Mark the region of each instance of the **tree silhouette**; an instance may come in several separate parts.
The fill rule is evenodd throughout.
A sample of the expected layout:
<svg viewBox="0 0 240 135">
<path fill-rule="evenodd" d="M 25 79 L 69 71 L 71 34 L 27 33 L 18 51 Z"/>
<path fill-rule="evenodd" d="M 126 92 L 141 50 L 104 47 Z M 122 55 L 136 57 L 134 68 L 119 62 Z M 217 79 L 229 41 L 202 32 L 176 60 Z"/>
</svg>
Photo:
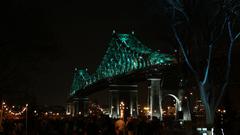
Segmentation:
<svg viewBox="0 0 240 135">
<path fill-rule="evenodd" d="M 215 112 L 221 101 L 224 93 L 228 84 L 230 76 L 231 66 L 232 51 L 234 46 L 237 42 L 240 35 L 239 28 L 240 2 L 239 0 L 159 0 L 160 6 L 165 12 L 168 16 L 172 31 L 181 51 L 186 64 L 194 78 L 196 82 L 199 89 L 200 97 L 205 108 L 206 116 L 206 123 L 209 127 L 213 125 L 214 121 Z M 225 61 L 225 68 L 221 67 L 221 72 L 217 71 L 219 65 L 216 65 L 219 57 L 223 58 L 222 61 Z M 223 50 L 223 49 L 227 51 L 220 53 L 219 54 L 219 50 Z"/>
</svg>

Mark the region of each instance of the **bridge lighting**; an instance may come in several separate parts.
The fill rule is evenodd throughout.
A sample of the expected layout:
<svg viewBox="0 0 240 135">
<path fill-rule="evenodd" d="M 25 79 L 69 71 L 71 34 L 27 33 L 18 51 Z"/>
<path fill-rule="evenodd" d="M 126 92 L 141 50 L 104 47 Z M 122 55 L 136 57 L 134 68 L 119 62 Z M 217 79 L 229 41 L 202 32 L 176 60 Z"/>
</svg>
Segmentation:
<svg viewBox="0 0 240 135">
<path fill-rule="evenodd" d="M 163 65 L 167 66 L 171 64 L 172 63 L 176 63 L 175 60 L 174 56 L 166 54 L 160 53 L 160 50 L 156 51 L 149 48 L 142 44 L 138 39 L 134 37 L 134 31 L 132 31 L 132 34 L 117 34 L 117 36 L 112 38 L 111 42 L 109 43 L 109 47 L 110 48 L 106 49 L 111 51 L 107 51 L 105 55 L 103 60 L 96 70 L 95 74 L 91 75 L 86 72 L 88 70 L 78 70 L 78 72 L 74 72 L 74 77 L 71 88 L 70 92 L 70 96 L 73 96 L 77 91 L 82 90 L 89 86 L 90 85 L 94 84 L 94 82 L 101 80 L 106 79 L 109 81 L 116 76 L 126 74 L 136 70 L 157 65 Z M 123 43 L 116 42 L 116 41 L 120 40 Z M 113 35 L 115 32 L 115 30 L 113 30 Z M 159 69 L 155 69 L 156 72 Z M 128 50 L 133 50 L 133 52 Z M 77 67 L 75 70 L 77 71 Z M 143 57 L 146 56 L 148 57 Z M 140 59 L 142 60 L 137 60 Z"/>
</svg>

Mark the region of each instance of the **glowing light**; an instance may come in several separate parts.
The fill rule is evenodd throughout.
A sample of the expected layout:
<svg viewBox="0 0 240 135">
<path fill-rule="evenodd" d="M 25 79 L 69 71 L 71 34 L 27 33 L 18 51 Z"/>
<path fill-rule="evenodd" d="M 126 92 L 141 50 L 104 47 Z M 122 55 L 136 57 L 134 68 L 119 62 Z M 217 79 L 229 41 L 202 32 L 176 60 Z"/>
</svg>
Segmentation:
<svg viewBox="0 0 240 135">
<path fill-rule="evenodd" d="M 151 108 L 148 107 L 144 107 L 143 109 L 147 111 Z"/>
<path fill-rule="evenodd" d="M 122 100 L 120 103 L 120 118 L 123 118 L 124 116 L 124 107 L 125 109 L 124 102 Z"/>
<path fill-rule="evenodd" d="M 226 113 L 226 110 L 224 108 L 223 113 Z"/>
<path fill-rule="evenodd" d="M 94 74 L 90 75 L 87 71 L 86 69 L 77 69 L 74 73 L 73 81 L 71 86 L 70 95 L 74 95 L 77 91 L 82 90 L 100 80 L 105 79 L 111 80 L 111 78 L 112 78 L 119 75 L 123 75 L 133 71 L 136 70 L 156 65 L 169 65 L 173 63 L 176 63 L 176 60 L 174 56 L 166 54 L 161 53 L 157 51 L 154 51 L 144 45 L 132 34 L 114 34 L 114 36 L 109 44 L 109 46 L 104 56 L 102 61 L 98 67 Z"/>
</svg>

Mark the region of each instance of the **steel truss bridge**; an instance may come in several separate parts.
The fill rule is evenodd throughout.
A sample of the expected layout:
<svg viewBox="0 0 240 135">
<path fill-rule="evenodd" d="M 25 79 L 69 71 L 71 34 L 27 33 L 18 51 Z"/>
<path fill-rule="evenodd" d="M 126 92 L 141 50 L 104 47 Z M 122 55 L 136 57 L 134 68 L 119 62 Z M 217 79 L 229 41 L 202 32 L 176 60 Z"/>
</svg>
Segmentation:
<svg viewBox="0 0 240 135">
<path fill-rule="evenodd" d="M 176 58 L 172 55 L 153 50 L 147 47 L 135 37 L 134 33 L 128 34 L 120 34 L 113 31 L 112 37 L 109 43 L 105 54 L 95 73 L 91 74 L 88 73 L 87 69 L 79 69 L 75 68 L 73 80 L 72 85 L 70 91 L 70 104 L 68 104 L 67 112 L 72 115 L 77 114 L 83 107 L 82 111 L 87 110 L 87 96 L 98 91 L 109 87 L 115 90 L 110 90 L 111 94 L 109 104 L 110 102 L 110 115 L 112 116 L 119 117 L 119 99 L 120 101 L 119 91 L 115 89 L 131 89 L 130 93 L 135 93 L 131 95 L 129 103 L 128 103 L 131 109 L 130 114 L 133 115 L 133 110 L 137 109 L 137 88 L 132 87 L 132 84 L 140 80 L 150 80 L 153 88 L 151 93 L 153 94 L 160 93 L 161 86 L 160 85 L 162 82 L 160 77 L 163 71 L 167 73 L 173 71 L 177 64 Z M 152 109 L 161 107 L 161 103 L 156 106 L 153 100 L 162 100 L 160 95 L 159 95 L 158 99 L 150 99 L 150 108 Z M 161 116 L 161 109 L 156 112 L 157 116 Z M 111 108 L 115 105 L 115 109 Z M 154 86 L 156 82 L 158 84 Z M 137 116 L 137 110 L 135 114 Z M 125 86 L 129 86 L 128 88 Z"/>
</svg>

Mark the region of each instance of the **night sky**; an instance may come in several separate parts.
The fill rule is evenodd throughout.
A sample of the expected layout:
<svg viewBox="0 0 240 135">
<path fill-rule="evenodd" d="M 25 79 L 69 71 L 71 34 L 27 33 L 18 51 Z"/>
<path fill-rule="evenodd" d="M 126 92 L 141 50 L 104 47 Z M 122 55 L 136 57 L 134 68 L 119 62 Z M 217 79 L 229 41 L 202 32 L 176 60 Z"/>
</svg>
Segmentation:
<svg viewBox="0 0 240 135">
<path fill-rule="evenodd" d="M 173 50 L 175 40 L 168 37 L 172 36 L 167 23 L 161 13 L 158 9 L 155 0 L 143 1 L 145 0 L 129 0 L 95 1 L 89 0 L 85 1 L 77 0 L 6 0 L 0 2 L 0 92 L 6 95 L 10 95 L 27 93 L 32 97 L 36 97 L 37 104 L 44 105 L 65 105 L 72 81 L 74 68 L 88 68 L 90 73 L 95 71 L 103 56 L 108 46 L 108 42 L 110 41 L 113 29 L 120 33 L 130 33 L 133 29 L 137 38 L 147 46 L 156 50 L 160 49 L 163 52 L 170 52 L 167 50 Z M 238 46 L 238 51 L 235 51 L 235 64 L 233 67 L 235 76 L 236 88 L 231 90 L 229 94 L 234 103 L 238 103 L 239 99 L 236 95 L 240 95 L 239 88 L 239 78 L 240 74 L 238 67 L 240 64 L 239 59 L 240 55 Z"/>
<path fill-rule="evenodd" d="M 134 30 L 137 38 L 147 46 L 154 49 L 161 49 L 161 51 L 166 52 L 174 47 L 171 44 L 167 30 L 164 24 L 164 19 L 160 19 L 151 2 L 122 0 L 112 1 L 91 1 L 69 0 L 9 0 L 0 2 L 0 56 L 1 63 L 0 68 L 1 72 L 0 79 L 0 87 L 2 92 L 9 94 L 23 92 L 27 91 L 31 95 L 36 96 L 37 104 L 56 105 L 64 105 L 66 101 L 73 78 L 73 69 L 76 67 L 88 68 L 90 72 L 94 72 L 97 66 L 100 62 L 107 48 L 107 43 L 110 41 L 113 28 L 120 33 L 129 33 Z"/>
</svg>

